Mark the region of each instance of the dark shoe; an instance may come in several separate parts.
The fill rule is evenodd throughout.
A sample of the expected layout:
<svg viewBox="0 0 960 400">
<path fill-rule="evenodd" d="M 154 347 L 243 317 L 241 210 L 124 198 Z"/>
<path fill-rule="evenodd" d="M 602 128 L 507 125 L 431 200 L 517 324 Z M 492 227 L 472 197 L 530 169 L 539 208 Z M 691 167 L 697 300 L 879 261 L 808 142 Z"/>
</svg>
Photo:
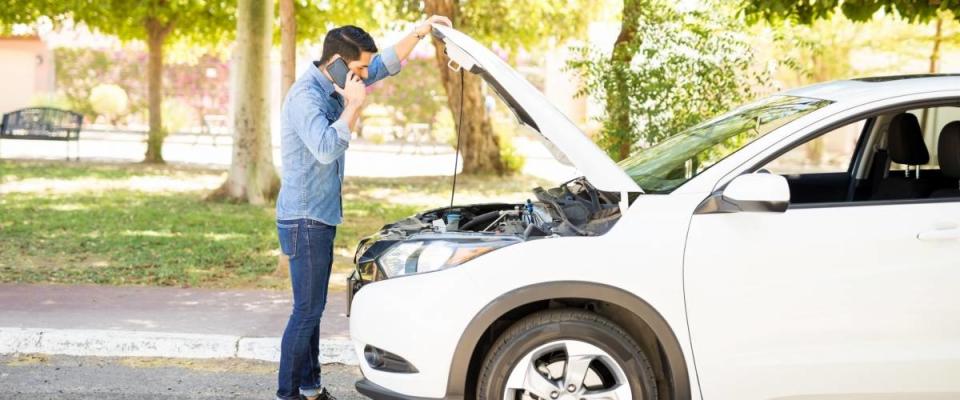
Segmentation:
<svg viewBox="0 0 960 400">
<path fill-rule="evenodd" d="M 324 387 L 317 397 L 316 396 L 315 400 L 337 400 L 337 398 L 335 397 Z M 300 396 L 301 400 L 311 400 L 305 396 L 301 395 Z"/>
<path fill-rule="evenodd" d="M 318 400 L 338 400 L 325 388 L 324 387 L 322 391 L 320 394 L 317 399 Z"/>
</svg>

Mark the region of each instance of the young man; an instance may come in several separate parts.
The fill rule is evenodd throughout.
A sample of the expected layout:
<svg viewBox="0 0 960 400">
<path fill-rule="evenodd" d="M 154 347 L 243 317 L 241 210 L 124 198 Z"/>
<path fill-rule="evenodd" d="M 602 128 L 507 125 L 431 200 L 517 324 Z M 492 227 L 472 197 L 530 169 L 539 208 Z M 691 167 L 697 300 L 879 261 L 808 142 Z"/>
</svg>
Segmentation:
<svg viewBox="0 0 960 400">
<path fill-rule="evenodd" d="M 345 26 L 331 30 L 324 39 L 322 55 L 291 87 L 283 105 L 281 136 L 282 170 L 281 187 L 277 203 L 277 227 L 282 252 L 288 256 L 294 301 L 292 312 L 282 338 L 277 399 L 334 399 L 321 383 L 318 353 L 320 319 L 326 303 L 327 290 L 333 257 L 333 246 L 336 227 L 342 221 L 341 186 L 344 176 L 344 156 L 366 95 L 365 86 L 399 72 L 401 64 L 420 40 L 429 35 L 433 23 L 452 25 L 446 17 L 432 15 L 392 47 L 380 52 L 370 35 L 359 27 Z M 336 85 L 325 67 L 339 59 L 345 61 L 349 70 L 344 88 Z"/>
</svg>

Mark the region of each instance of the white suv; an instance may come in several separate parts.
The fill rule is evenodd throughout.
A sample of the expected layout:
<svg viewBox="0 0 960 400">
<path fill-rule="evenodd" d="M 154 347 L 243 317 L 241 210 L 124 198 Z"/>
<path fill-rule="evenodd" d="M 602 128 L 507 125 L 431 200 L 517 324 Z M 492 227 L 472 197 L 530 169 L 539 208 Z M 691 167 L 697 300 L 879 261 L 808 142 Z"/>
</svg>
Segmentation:
<svg viewBox="0 0 960 400">
<path fill-rule="evenodd" d="M 544 136 L 583 176 L 552 189 L 534 189 L 532 200 L 522 204 L 480 204 L 431 210 L 389 225 L 357 246 L 357 271 L 351 279 L 351 332 L 365 378 L 356 384 L 360 392 L 375 399 L 831 399 L 960 399 L 960 112 L 960 76 L 904 76 L 837 81 L 786 92 L 736 109 L 614 163 L 536 90 L 492 52 L 454 29 L 435 27 L 450 57 L 470 73 L 479 74 L 511 107 L 522 125 Z"/>
</svg>

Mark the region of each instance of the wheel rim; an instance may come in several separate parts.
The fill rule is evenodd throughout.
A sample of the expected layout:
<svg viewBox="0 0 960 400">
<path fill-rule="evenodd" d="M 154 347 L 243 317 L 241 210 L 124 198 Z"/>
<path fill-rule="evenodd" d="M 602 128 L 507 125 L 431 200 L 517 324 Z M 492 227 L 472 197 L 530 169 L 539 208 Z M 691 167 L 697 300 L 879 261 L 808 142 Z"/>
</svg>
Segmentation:
<svg viewBox="0 0 960 400">
<path fill-rule="evenodd" d="M 504 391 L 503 399 L 522 400 L 530 399 L 549 400 L 625 400 L 632 399 L 632 393 L 623 368 L 605 351 L 594 345 L 579 340 L 561 340 L 542 345 L 527 353 L 513 368 L 508 376 Z"/>
</svg>

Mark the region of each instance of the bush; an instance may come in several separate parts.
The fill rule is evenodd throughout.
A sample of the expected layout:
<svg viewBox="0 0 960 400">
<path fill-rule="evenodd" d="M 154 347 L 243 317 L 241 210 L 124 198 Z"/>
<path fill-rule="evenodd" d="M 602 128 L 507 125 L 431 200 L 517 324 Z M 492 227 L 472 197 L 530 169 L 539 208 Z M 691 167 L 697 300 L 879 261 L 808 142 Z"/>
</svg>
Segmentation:
<svg viewBox="0 0 960 400">
<path fill-rule="evenodd" d="M 89 101 L 92 108 L 96 114 L 107 115 L 115 125 L 116 118 L 126 113 L 128 106 L 128 98 L 125 90 L 119 86 L 112 84 L 101 84 L 92 89 L 89 97 Z"/>
<path fill-rule="evenodd" d="M 86 48 L 59 48 L 54 49 L 55 67 L 55 84 L 58 93 L 69 101 L 69 109 L 84 114 L 92 120 L 97 114 L 89 100 L 93 89 L 104 82 L 111 82 L 123 88 L 127 97 L 126 113 L 117 122 L 121 124 L 137 124 L 147 121 L 148 93 L 146 77 L 147 54 L 141 50 L 126 48 L 109 51 Z M 199 114 L 226 115 L 229 108 L 229 76 L 227 62 L 213 56 L 203 56 L 188 63 L 166 62 L 164 69 L 164 97 L 178 99 L 196 110 L 188 114 L 190 123 L 199 125 Z M 179 124 L 180 128 L 190 125 Z"/>
<path fill-rule="evenodd" d="M 494 112 L 491 116 L 494 131 L 498 138 L 499 144 L 499 154 L 504 165 L 505 173 L 511 175 L 520 172 L 523 168 L 525 164 L 525 159 L 517 150 L 514 144 L 514 140 L 517 134 L 518 125 L 512 115 L 507 115 L 509 111 L 504 112 Z M 498 111 L 506 107 L 498 107 Z"/>
<path fill-rule="evenodd" d="M 59 94 L 47 93 L 41 93 L 33 96 L 30 101 L 29 104 L 34 107 L 48 107 L 69 110 L 73 110 L 71 102 L 65 97 Z"/>
<path fill-rule="evenodd" d="M 578 72 L 585 83 L 579 94 L 588 94 L 606 105 L 603 128 L 597 138 L 598 142 L 616 161 L 626 157 L 631 151 L 654 144 L 693 125 L 751 99 L 754 95 L 754 87 L 767 85 L 767 73 L 751 71 L 753 55 L 742 23 L 734 12 L 715 2 L 710 2 L 699 10 L 681 11 L 669 3 L 652 2 L 644 13 L 634 13 L 636 31 L 631 40 L 618 43 L 615 51 L 623 51 L 629 57 L 612 61 L 610 55 L 590 47 L 574 49 L 580 55 L 567 66 Z"/>
<path fill-rule="evenodd" d="M 162 106 L 162 116 L 163 128 L 165 132 L 170 133 L 180 132 L 189 125 L 191 121 L 195 120 L 195 110 L 184 103 L 176 99 L 164 99 Z"/>
<path fill-rule="evenodd" d="M 377 132 L 378 133 L 373 133 L 369 135 L 368 136 L 368 140 L 372 143 L 376 145 L 381 145 L 385 143 L 387 139 L 383 133 Z"/>
<path fill-rule="evenodd" d="M 500 156 L 504 164 L 505 172 L 508 174 L 512 174 L 519 173 L 523 168 L 525 164 L 525 158 L 517 152 L 516 148 L 512 141 L 513 135 L 508 136 L 500 134 Z"/>
</svg>

